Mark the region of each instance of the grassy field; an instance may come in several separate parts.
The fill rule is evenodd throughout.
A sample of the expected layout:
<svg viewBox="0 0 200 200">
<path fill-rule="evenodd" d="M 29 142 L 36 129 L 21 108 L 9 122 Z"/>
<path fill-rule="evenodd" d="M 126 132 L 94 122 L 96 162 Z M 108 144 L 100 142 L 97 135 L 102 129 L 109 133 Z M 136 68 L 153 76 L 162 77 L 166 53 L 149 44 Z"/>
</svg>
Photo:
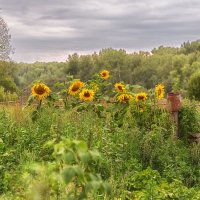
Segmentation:
<svg viewBox="0 0 200 200">
<path fill-rule="evenodd" d="M 195 103 L 184 99 L 179 114 L 179 125 L 180 139 L 176 134 L 177 127 L 173 120 L 169 106 L 164 99 L 164 85 L 158 84 L 155 89 L 140 91 L 135 87 L 121 83 L 117 83 L 113 86 L 108 80 L 109 72 L 104 69 L 97 78 L 84 83 L 79 80 L 74 80 L 67 85 L 61 84 L 60 92 L 53 93 L 48 86 L 42 83 L 35 83 L 32 88 L 32 93 L 25 106 L 18 104 L 1 104 L 0 111 L 0 199 L 20 200 L 24 199 L 31 200 L 56 199 L 81 200 L 85 199 L 96 200 L 134 200 L 164 199 L 193 200 L 200 199 L 200 144 L 196 142 L 191 143 L 188 139 L 189 134 L 200 132 L 200 114 Z"/>
<path fill-rule="evenodd" d="M 121 106 L 117 110 L 116 105 L 112 105 L 107 108 L 101 107 L 101 113 L 91 107 L 81 108 L 77 106 L 69 109 L 57 108 L 44 104 L 37 115 L 37 119 L 33 119 L 34 107 L 28 107 L 23 109 L 19 105 L 7 106 L 1 106 L 0 111 L 0 170 L 0 174 L 1 180 L 0 185 L 1 199 L 78 199 L 81 192 L 85 191 L 89 183 L 95 185 L 86 191 L 88 199 L 200 199 L 200 172 L 199 168 L 200 160 L 200 148 L 199 144 L 188 144 L 185 138 L 180 139 L 175 139 L 175 126 L 168 112 L 158 109 L 150 110 L 151 108 L 143 112 L 135 113 L 134 109 L 131 105 L 127 106 L 122 116 L 119 117 Z M 182 110 L 183 118 L 187 124 L 180 124 L 185 131 L 192 131 L 193 125 L 188 123 L 187 120 L 195 120 L 191 118 L 200 116 L 191 115 L 195 111 L 192 104 L 187 103 Z M 72 175 L 68 170 L 64 176 L 63 172 L 65 164 L 68 167 L 78 166 L 83 170 Z M 83 147 L 86 143 L 88 148 L 78 150 L 73 145 L 78 143 L 74 141 L 83 141 Z M 76 156 L 79 161 L 71 160 L 67 155 L 69 148 Z M 80 152 L 85 152 L 85 159 L 82 159 Z M 93 157 L 87 158 L 88 151 Z M 62 150 L 64 145 L 68 150 Z M 89 176 L 93 173 L 93 179 Z M 97 179 L 96 176 L 101 178 Z"/>
</svg>

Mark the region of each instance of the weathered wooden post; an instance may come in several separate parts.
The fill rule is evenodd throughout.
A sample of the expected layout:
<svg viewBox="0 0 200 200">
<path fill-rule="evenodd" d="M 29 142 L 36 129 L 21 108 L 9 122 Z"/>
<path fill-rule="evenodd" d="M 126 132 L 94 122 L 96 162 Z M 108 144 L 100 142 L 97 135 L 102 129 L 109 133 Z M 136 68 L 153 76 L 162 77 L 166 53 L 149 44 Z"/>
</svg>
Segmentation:
<svg viewBox="0 0 200 200">
<path fill-rule="evenodd" d="M 173 119 L 176 125 L 176 136 L 179 137 L 180 137 L 179 126 L 179 119 L 178 121 L 179 117 L 178 116 L 180 108 L 181 108 L 181 95 L 178 93 L 173 92 L 169 92 L 167 95 L 167 99 L 169 107 L 169 109 L 171 113 Z"/>
</svg>

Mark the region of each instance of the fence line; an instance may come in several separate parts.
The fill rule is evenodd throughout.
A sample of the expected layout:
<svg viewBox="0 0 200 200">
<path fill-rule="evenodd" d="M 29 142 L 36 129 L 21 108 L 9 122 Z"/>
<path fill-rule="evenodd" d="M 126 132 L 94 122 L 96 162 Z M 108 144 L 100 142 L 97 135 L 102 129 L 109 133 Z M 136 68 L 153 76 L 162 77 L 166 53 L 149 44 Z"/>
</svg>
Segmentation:
<svg viewBox="0 0 200 200">
<path fill-rule="evenodd" d="M 0 105 L 16 105 L 14 104 L 18 105 L 17 104 L 21 105 L 25 105 L 27 102 L 27 100 L 20 99 L 16 101 L 8 101 L 0 102 Z M 169 104 L 167 102 L 163 102 L 161 103 L 156 104 L 162 106 L 166 106 Z M 194 105 L 197 107 L 200 107 L 200 102 Z"/>
<path fill-rule="evenodd" d="M 23 102 L 17 101 L 6 101 L 4 102 L 0 102 L 1 105 L 14 104 L 21 104 Z"/>
</svg>

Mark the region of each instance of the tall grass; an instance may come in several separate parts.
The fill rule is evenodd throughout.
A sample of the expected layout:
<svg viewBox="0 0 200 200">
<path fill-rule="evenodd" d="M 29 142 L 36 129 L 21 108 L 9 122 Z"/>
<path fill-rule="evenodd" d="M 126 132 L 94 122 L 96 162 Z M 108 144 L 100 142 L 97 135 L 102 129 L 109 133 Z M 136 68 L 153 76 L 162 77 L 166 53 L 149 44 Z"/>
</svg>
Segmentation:
<svg viewBox="0 0 200 200">
<path fill-rule="evenodd" d="M 140 116 L 134 115 L 131 107 L 128 108 L 124 116 L 123 123 L 116 121 L 115 116 L 111 109 L 104 110 L 100 117 L 93 109 L 79 111 L 75 108 L 67 110 L 63 108 L 59 108 L 44 106 L 42 110 L 35 121 L 32 121 L 31 115 L 32 111 L 31 107 L 23 109 L 19 106 L 0 108 L 0 189 L 1 199 L 26 199 L 26 193 L 27 189 L 22 178 L 26 172 L 26 169 L 34 163 L 47 164 L 54 160 L 53 154 L 53 148 L 47 145 L 48 143 L 57 144 L 65 138 L 85 141 L 90 149 L 97 149 L 101 153 L 103 158 L 98 165 L 93 164 L 93 171 L 98 174 L 101 174 L 102 178 L 110 183 L 112 187 L 112 192 L 110 197 L 96 197 L 96 199 L 115 199 L 119 198 L 124 199 L 181 199 L 196 199 L 200 198 L 200 191 L 199 150 L 199 146 L 195 144 L 191 145 L 183 141 L 174 139 L 175 130 L 175 126 L 168 112 L 161 112 L 159 109 L 154 111 L 153 119 L 150 112 L 144 113 L 140 113 Z M 60 191 L 62 194 L 66 191 Z M 169 195 L 166 197 L 164 193 Z"/>
</svg>

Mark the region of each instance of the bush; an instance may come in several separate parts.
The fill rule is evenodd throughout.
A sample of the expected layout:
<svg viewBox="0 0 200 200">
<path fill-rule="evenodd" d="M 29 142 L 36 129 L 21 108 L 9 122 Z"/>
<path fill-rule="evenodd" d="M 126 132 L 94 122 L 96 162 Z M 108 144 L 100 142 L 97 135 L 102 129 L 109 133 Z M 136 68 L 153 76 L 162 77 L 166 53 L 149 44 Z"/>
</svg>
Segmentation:
<svg viewBox="0 0 200 200">
<path fill-rule="evenodd" d="M 13 101 L 17 100 L 18 97 L 16 93 L 14 92 L 15 93 L 8 92 L 10 91 L 5 91 L 5 90 L 1 85 L 0 87 L 0 102 L 9 101 Z"/>
<path fill-rule="evenodd" d="M 184 200 L 193 199 L 199 199 L 200 196 L 199 191 L 192 188 L 190 189 L 184 186 L 182 182 L 177 180 L 176 179 L 171 182 L 167 182 L 167 180 L 161 177 L 161 176 L 158 171 L 154 170 L 149 167 L 141 172 L 137 172 L 132 176 L 128 178 L 127 190 L 126 199 L 136 199 L 140 200 L 153 199 L 161 199 L 165 200 L 170 199 Z"/>
<path fill-rule="evenodd" d="M 55 199 L 63 199 L 65 198 L 71 200 L 77 199 L 81 200 L 86 199 L 95 195 L 98 196 L 103 196 L 104 193 L 108 194 L 111 192 L 111 188 L 109 184 L 103 181 L 100 175 L 95 173 L 92 169 L 94 163 L 98 162 L 99 159 L 101 159 L 99 152 L 95 150 L 89 150 L 86 143 L 82 141 L 74 140 L 64 139 L 59 143 L 54 145 L 54 151 L 53 155 L 55 159 L 53 162 L 49 162 L 45 165 L 37 164 L 33 164 L 28 167 L 28 172 L 25 172 L 23 177 L 24 179 L 22 182 L 27 184 L 28 188 L 28 193 L 32 199 L 46 199 L 50 198 Z M 45 144 L 53 147 L 52 141 L 50 141 Z"/>
<path fill-rule="evenodd" d="M 196 110 L 195 102 L 184 101 L 179 114 L 179 128 L 182 139 L 183 138 L 187 139 L 189 133 L 194 133 L 199 131 L 200 129 L 200 115 L 197 109 Z"/>
<path fill-rule="evenodd" d="M 195 98 L 196 100 L 200 100 L 200 71 L 199 71 L 195 73 L 191 76 L 191 77 L 189 81 L 188 90 L 189 95 L 191 98 Z"/>
</svg>

